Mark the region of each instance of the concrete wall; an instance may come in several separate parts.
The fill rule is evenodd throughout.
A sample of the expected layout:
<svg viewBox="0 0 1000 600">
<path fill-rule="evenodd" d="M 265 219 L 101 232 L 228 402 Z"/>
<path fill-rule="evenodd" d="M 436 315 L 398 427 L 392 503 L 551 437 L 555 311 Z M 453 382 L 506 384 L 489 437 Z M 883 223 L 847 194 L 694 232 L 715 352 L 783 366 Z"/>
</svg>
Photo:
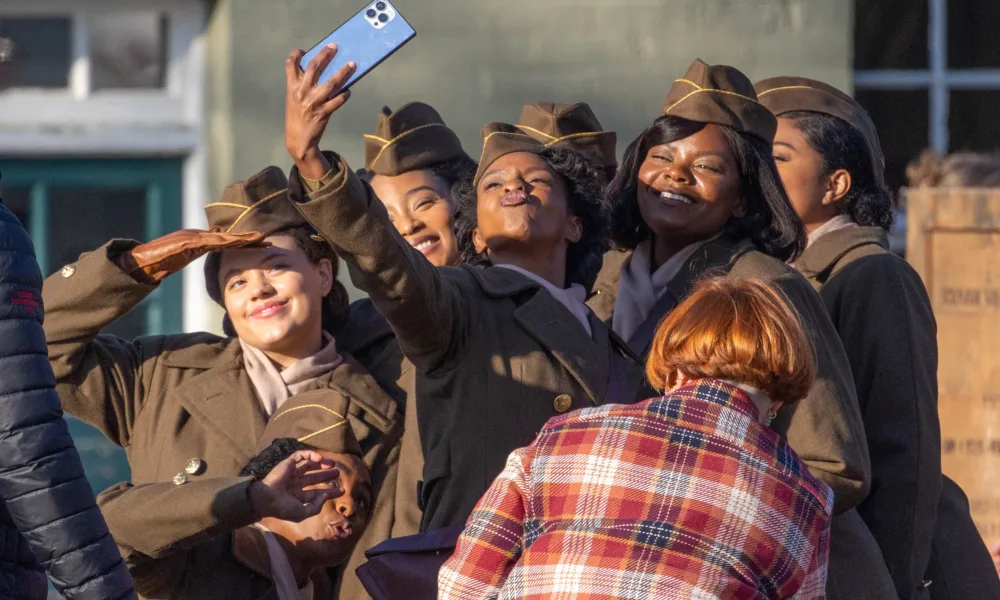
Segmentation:
<svg viewBox="0 0 1000 600">
<path fill-rule="evenodd" d="M 619 153 L 658 113 L 670 85 L 697 56 L 709 63 L 736 65 L 753 79 L 784 74 L 807 75 L 846 89 L 851 84 L 852 0 L 507 0 L 500 2 L 445 0 L 395 0 L 395 4 L 417 31 L 417 37 L 353 88 L 352 100 L 333 117 L 323 145 L 342 153 L 354 167 L 362 161 L 361 133 L 373 131 L 377 112 L 384 103 L 394 108 L 413 99 L 432 103 L 461 137 L 472 157 L 479 155 L 478 131 L 489 120 L 516 120 L 521 104 L 532 101 L 589 102 L 606 128 L 619 131 Z M 211 166 L 212 186 L 217 191 L 234 179 L 242 179 L 268 164 L 287 166 L 290 162 L 283 147 L 284 59 L 295 46 L 307 49 L 363 6 L 359 0 L 217 0 L 209 26 Z"/>
</svg>

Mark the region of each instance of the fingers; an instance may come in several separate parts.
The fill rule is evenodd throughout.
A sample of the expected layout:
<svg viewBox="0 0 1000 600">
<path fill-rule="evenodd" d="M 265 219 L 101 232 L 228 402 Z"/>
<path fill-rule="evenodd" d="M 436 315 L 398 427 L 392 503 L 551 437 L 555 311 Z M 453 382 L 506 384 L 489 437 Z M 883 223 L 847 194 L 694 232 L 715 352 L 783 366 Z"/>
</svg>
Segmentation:
<svg viewBox="0 0 1000 600">
<path fill-rule="evenodd" d="M 261 245 L 266 246 L 271 244 L 264 241 L 265 236 L 258 232 L 227 233 L 221 232 L 199 232 L 199 246 L 203 248 L 216 249 L 221 249 L 233 247 L 242 247 L 250 245 Z"/>
<path fill-rule="evenodd" d="M 302 79 L 307 88 L 313 88 L 316 84 L 319 78 L 336 55 L 337 49 L 336 44 L 330 44 L 322 49 L 309 63 L 306 70 L 303 75 Z"/>
<path fill-rule="evenodd" d="M 351 90 L 346 91 L 337 95 L 323 104 L 321 109 L 323 114 L 331 114 L 337 110 L 349 100 L 351 96 Z"/>
<path fill-rule="evenodd" d="M 325 83 L 316 88 L 317 99 L 321 102 L 325 102 L 339 92 L 358 68 L 354 61 L 350 61 L 342 67 Z"/>
<path fill-rule="evenodd" d="M 290 53 L 290 54 L 286 60 L 285 66 L 286 74 L 286 84 L 290 85 L 298 81 L 300 74 L 300 69 L 299 65 L 304 54 L 303 50 L 297 49 Z"/>
<path fill-rule="evenodd" d="M 340 472 L 336 469 L 312 471 L 299 476 L 296 482 L 296 487 L 308 487 L 320 484 L 332 483 L 336 485 L 340 477 Z"/>
</svg>

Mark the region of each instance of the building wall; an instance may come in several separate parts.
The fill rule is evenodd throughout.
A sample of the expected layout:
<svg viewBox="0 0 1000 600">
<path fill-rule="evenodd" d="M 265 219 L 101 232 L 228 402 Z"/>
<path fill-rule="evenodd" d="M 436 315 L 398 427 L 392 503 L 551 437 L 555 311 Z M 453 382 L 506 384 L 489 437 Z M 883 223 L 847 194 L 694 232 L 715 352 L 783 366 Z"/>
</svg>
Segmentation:
<svg viewBox="0 0 1000 600">
<path fill-rule="evenodd" d="M 516 120 L 522 103 L 533 101 L 589 102 L 606 128 L 619 131 L 619 153 L 658 112 L 672 80 L 681 76 L 694 58 L 737 66 L 754 79 L 783 74 L 809 75 L 848 90 L 851 82 L 852 4 L 851 0 L 509 0 L 502 3 L 462 2 L 455 0 L 396 0 L 395 4 L 417 31 L 416 38 L 353 88 L 352 100 L 333 117 L 323 145 L 342 153 L 353 166 L 360 166 L 362 158 L 361 134 L 373 130 L 379 108 L 419 100 L 435 105 L 475 158 L 478 154 L 478 131 L 491 120 Z M 209 122 L 212 190 L 217 193 L 231 180 L 244 178 L 268 164 L 289 165 L 283 144 L 284 59 L 294 47 L 307 49 L 363 6 L 356 0 L 217 0 L 209 26 Z"/>
</svg>

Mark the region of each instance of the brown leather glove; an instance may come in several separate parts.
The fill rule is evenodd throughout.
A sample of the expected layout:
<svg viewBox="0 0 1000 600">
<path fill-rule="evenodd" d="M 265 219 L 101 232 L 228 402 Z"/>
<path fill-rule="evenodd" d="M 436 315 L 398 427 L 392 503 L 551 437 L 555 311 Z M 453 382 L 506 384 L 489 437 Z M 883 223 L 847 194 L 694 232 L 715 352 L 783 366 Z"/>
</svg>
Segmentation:
<svg viewBox="0 0 1000 600">
<path fill-rule="evenodd" d="M 209 231 L 189 229 L 174 232 L 138 246 L 120 255 L 116 261 L 121 268 L 138 280 L 157 284 L 169 275 L 177 272 L 201 256 L 209 252 L 249 246 L 265 246 L 264 235 L 256 232 L 227 233 L 214 229 Z"/>
</svg>

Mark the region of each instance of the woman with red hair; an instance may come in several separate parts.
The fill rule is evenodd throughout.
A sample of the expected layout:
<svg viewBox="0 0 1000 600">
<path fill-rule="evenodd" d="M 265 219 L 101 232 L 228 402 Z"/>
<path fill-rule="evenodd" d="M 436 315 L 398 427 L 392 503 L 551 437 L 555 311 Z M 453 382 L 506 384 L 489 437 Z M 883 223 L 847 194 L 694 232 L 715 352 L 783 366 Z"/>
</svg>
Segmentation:
<svg viewBox="0 0 1000 600">
<path fill-rule="evenodd" d="M 515 451 L 470 518 L 453 555 L 439 575 L 439 599 L 528 598 L 585 598 L 589 600 L 628 597 L 669 598 L 824 599 L 833 491 L 813 475 L 786 442 L 768 426 L 780 407 L 806 397 L 818 368 L 802 325 L 782 294 L 762 280 L 716 278 L 703 281 L 666 319 L 654 337 L 646 369 L 651 384 L 666 395 L 636 404 L 589 408 L 551 419 L 531 445 Z"/>
</svg>

